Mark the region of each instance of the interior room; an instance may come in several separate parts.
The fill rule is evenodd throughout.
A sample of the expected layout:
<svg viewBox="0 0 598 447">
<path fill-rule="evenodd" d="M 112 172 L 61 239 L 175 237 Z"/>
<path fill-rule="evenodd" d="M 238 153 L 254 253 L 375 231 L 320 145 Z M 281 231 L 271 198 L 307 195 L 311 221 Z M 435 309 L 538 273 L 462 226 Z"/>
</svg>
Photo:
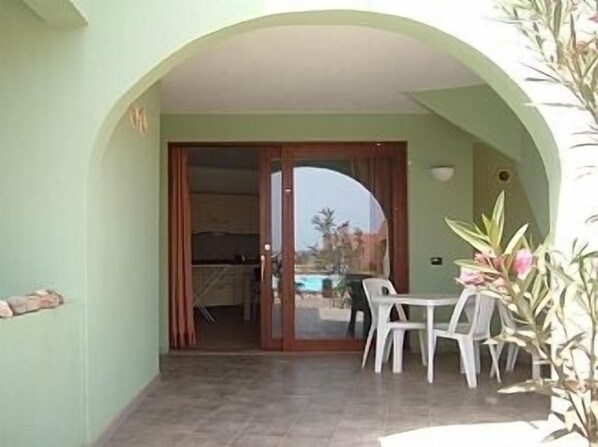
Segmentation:
<svg viewBox="0 0 598 447">
<path fill-rule="evenodd" d="M 259 334 L 259 214 L 258 191 L 258 156 L 256 149 L 240 147 L 193 147 L 188 150 L 188 174 L 191 209 L 192 272 L 194 319 L 198 336 L 197 348 L 204 350 L 245 350 L 258 348 Z"/>
<path fill-rule="evenodd" d="M 279 153 L 271 156 L 269 170 L 259 169 L 269 149 L 258 146 L 231 145 L 193 146 L 186 148 L 190 214 L 191 276 L 193 300 L 193 321 L 197 336 L 196 349 L 211 351 L 245 351 L 264 347 L 268 341 L 260 343 L 260 333 L 266 331 L 262 340 L 280 341 L 284 332 L 282 298 L 289 290 L 293 300 L 291 324 L 296 342 L 311 344 L 333 343 L 336 348 L 353 349 L 367 337 L 371 324 L 371 316 L 361 283 L 364 278 L 391 275 L 392 228 L 404 232 L 404 223 L 394 225 L 393 201 L 400 199 L 392 173 L 397 163 L 396 155 L 403 153 L 400 145 L 373 143 L 313 144 L 296 147 L 297 153 L 287 172 L 283 173 Z M 293 224 L 283 231 L 283 193 L 290 189 L 294 192 L 291 207 Z M 283 247 L 285 238 L 291 248 L 292 269 L 286 274 Z M 399 258 L 395 273 L 405 267 L 405 260 Z M 292 188 L 282 187 L 290 181 Z M 262 322 L 262 309 L 267 315 Z"/>
<path fill-rule="evenodd" d="M 243 34 L 217 44 L 171 70 L 154 88 L 160 107 L 154 118 L 160 123 L 162 216 L 171 221 L 169 190 L 173 176 L 165 170 L 172 156 L 187 154 L 191 214 L 190 243 L 193 259 L 173 256 L 181 272 L 191 263 L 193 311 L 172 309 L 187 303 L 186 294 L 176 294 L 181 276 L 162 273 L 162 302 L 160 340 L 162 352 L 188 348 L 208 350 L 362 351 L 367 342 L 372 316 L 361 283 L 367 277 L 389 278 L 398 293 L 459 294 L 457 259 L 470 258 L 471 250 L 446 226 L 445 217 L 466 221 L 488 212 L 501 189 L 512 206 L 504 224 L 509 232 L 528 221 L 534 241 L 547 234 L 547 211 L 542 164 L 531 137 L 501 98 L 476 74 L 448 56 L 413 38 L 360 27 L 297 26 L 266 29 Z M 308 68 L 331 63 L 331 55 L 343 55 L 323 76 Z M 410 65 L 388 57 L 388 53 L 409 56 Z M 451 308 L 438 310 L 439 321 L 450 318 Z M 162 243 L 161 250 L 172 255 L 173 243 Z M 411 317 L 423 320 L 423 310 L 414 308 Z M 190 313 L 193 323 L 178 324 Z M 234 70 L 227 72 L 229 60 L 236 60 Z M 419 351 L 420 347 L 410 341 L 405 344 Z M 372 73 L 355 67 L 375 67 Z"/>
</svg>

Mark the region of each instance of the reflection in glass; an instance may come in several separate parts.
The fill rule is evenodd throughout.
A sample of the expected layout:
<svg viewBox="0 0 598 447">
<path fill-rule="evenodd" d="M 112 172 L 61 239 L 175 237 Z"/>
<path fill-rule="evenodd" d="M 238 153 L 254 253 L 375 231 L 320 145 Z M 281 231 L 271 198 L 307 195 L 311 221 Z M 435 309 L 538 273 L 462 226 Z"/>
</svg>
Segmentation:
<svg viewBox="0 0 598 447">
<path fill-rule="evenodd" d="M 272 163 L 271 174 L 271 235 L 272 283 L 272 339 L 280 339 L 282 336 L 282 329 L 281 284 L 280 277 L 282 265 L 282 198 L 281 194 L 282 180 L 279 160 Z"/>
<path fill-rule="evenodd" d="M 378 160 L 328 160 L 302 161 L 296 163 L 294 169 L 295 247 L 295 333 L 296 339 L 330 339 L 363 338 L 369 328 L 371 317 L 361 284 L 363 278 L 388 276 L 390 269 L 388 246 L 388 225 L 383 207 L 390 206 L 390 178 L 389 165 Z"/>
</svg>

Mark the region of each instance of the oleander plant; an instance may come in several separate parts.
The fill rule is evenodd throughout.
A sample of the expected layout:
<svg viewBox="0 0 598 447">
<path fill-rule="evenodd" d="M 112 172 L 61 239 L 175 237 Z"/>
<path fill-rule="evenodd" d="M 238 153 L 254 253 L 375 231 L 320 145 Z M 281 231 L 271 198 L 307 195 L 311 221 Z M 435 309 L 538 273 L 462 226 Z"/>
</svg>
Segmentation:
<svg viewBox="0 0 598 447">
<path fill-rule="evenodd" d="M 476 287 L 503 303 L 511 313 L 517 328 L 509 329 L 487 343 L 513 343 L 531 354 L 532 360 L 550 366 L 552 371 L 549 377 L 534 379 L 502 389 L 502 393 L 533 392 L 559 399 L 551 410 L 563 425 L 546 439 L 556 439 L 572 433 L 577 433 L 587 440 L 590 446 L 598 446 L 598 351 L 597 347 L 598 327 L 598 252 L 590 250 L 586 245 L 575 243 L 571 253 L 561 253 L 545 246 L 531 247 L 527 237 L 527 224 L 522 227 L 509 238 L 504 238 L 504 192 L 499 195 L 491 217 L 483 216 L 481 226 L 447 219 L 449 227 L 476 250 L 473 259 L 456 261 L 462 269 L 458 281 L 465 286 Z"/>
<path fill-rule="evenodd" d="M 523 226 L 509 239 L 504 238 L 504 194 L 500 194 L 490 217 L 483 216 L 480 226 L 447 220 L 450 227 L 476 250 L 475 259 L 460 261 L 461 269 L 460 282 L 466 285 L 479 287 L 505 304 L 517 323 L 517 327 L 502 334 L 491 343 L 512 342 L 529 352 L 534 360 L 551 366 L 551 376 L 505 388 L 503 392 L 535 392 L 555 397 L 552 410 L 563 426 L 548 436 L 549 441 L 575 432 L 585 438 L 590 446 L 598 446 L 598 388 L 597 384 L 598 352 L 596 345 L 598 325 L 598 253 L 585 244 L 576 242 L 568 254 L 556 251 L 545 244 L 532 248 L 527 237 L 527 226 Z M 571 108 L 581 111 L 590 119 L 578 133 L 579 140 L 572 149 L 583 146 L 590 149 L 598 149 L 598 0 L 498 0 L 507 21 L 517 27 L 527 40 L 528 46 L 537 58 L 526 63 L 531 73 L 528 82 L 556 84 L 573 94 L 570 102 L 543 104 L 548 106 Z M 588 219 L 588 224 L 598 223 L 598 213 Z M 588 165 L 589 172 L 594 173 L 596 168 Z"/>
<path fill-rule="evenodd" d="M 534 74 L 527 79 L 532 82 L 557 84 L 567 89 L 574 97 L 573 101 L 560 103 L 549 103 L 545 105 L 578 109 L 587 113 L 590 118 L 588 128 L 579 133 L 585 137 L 578 146 L 595 146 L 598 141 L 598 0 L 506 0 L 499 3 L 505 15 L 506 20 L 514 24 L 526 37 L 530 48 L 536 55 L 536 61 L 531 61 L 526 65 Z"/>
</svg>

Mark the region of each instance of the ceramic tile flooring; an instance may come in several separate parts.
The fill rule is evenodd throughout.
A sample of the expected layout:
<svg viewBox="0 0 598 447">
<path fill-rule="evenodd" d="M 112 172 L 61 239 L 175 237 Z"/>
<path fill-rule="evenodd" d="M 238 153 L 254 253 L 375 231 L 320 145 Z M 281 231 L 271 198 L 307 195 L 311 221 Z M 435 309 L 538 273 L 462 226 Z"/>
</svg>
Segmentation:
<svg viewBox="0 0 598 447">
<path fill-rule="evenodd" d="M 353 354 L 290 355 L 284 354 L 249 355 L 173 355 L 162 358 L 162 381 L 135 413 L 129 416 L 104 446 L 113 447 L 270 446 L 379 446 L 379 437 L 423 427 L 454 424 L 545 419 L 548 411 L 548 399 L 534 395 L 500 395 L 495 392 L 500 386 L 488 378 L 488 362 L 486 358 L 477 390 L 468 390 L 463 376 L 459 372 L 457 355 L 447 354 L 438 357 L 436 382 L 430 386 L 426 382 L 424 369 L 417 356 L 406 356 L 404 374 L 394 375 L 387 368 L 382 375 L 374 375 L 371 363 L 363 371 L 360 366 L 360 356 Z M 504 379 L 506 383 L 524 379 L 530 368 L 524 364 L 520 370 Z"/>
</svg>

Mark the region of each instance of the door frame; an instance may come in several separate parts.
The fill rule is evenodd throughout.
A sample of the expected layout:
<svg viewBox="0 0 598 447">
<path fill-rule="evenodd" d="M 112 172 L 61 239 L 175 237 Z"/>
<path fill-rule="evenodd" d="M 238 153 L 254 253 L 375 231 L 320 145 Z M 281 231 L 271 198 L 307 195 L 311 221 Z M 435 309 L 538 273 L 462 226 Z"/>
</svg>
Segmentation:
<svg viewBox="0 0 598 447">
<path fill-rule="evenodd" d="M 398 293 L 407 293 L 409 289 L 407 181 L 407 142 L 301 142 L 299 143 L 283 143 L 281 149 L 282 189 L 283 210 L 282 215 L 283 261 L 292 263 L 295 254 L 294 193 L 293 165 L 295 160 L 308 159 L 312 160 L 325 159 L 370 158 L 374 157 L 387 158 L 391 160 L 393 172 L 397 174 L 392 176 L 392 213 L 389 230 L 391 237 L 390 249 L 392 258 L 392 269 L 391 276 L 397 286 Z M 295 339 L 294 269 L 283 269 L 283 335 L 282 348 L 286 351 L 359 351 L 363 349 L 364 340 L 358 339 L 319 340 Z"/>
<path fill-rule="evenodd" d="M 266 244 L 272 245 L 271 210 L 271 170 L 272 160 L 276 158 L 280 159 L 280 146 L 260 146 L 259 153 L 259 178 L 260 240 L 260 268 L 261 272 L 260 293 L 260 342 L 262 350 L 283 350 L 282 339 L 274 339 L 272 336 L 272 315 L 273 292 L 271 287 L 265 287 L 265 280 L 271 284 L 272 272 L 272 267 L 271 250 L 265 250 Z M 281 320 L 283 311 L 281 306 Z M 285 323 L 281 321 L 282 326 Z"/>
<path fill-rule="evenodd" d="M 409 289 L 408 202 L 407 171 L 407 141 L 366 142 L 344 141 L 285 142 L 277 141 L 253 142 L 189 142 L 170 142 L 166 143 L 169 151 L 171 147 L 224 147 L 257 150 L 259 158 L 260 232 L 260 255 L 263 254 L 264 243 L 270 240 L 270 217 L 271 209 L 269 195 L 271 186 L 269 173 L 272 154 L 280 153 L 282 176 L 282 259 L 294 259 L 294 211 L 293 194 L 285 193 L 285 190 L 293 191 L 293 161 L 298 158 L 322 159 L 339 158 L 371 158 L 372 154 L 391 158 L 395 175 L 392 178 L 392 216 L 390 230 L 392 235 L 390 248 L 392 270 L 391 275 L 399 293 L 407 293 Z M 343 340 L 294 340 L 294 272 L 289 269 L 283 270 L 282 339 L 272 339 L 272 326 L 271 295 L 262 293 L 260 299 L 260 338 L 261 348 L 265 350 L 306 351 L 358 351 L 363 349 L 364 341 L 359 339 Z M 263 278 L 271 278 L 271 263 L 266 262 L 264 266 Z"/>
</svg>

